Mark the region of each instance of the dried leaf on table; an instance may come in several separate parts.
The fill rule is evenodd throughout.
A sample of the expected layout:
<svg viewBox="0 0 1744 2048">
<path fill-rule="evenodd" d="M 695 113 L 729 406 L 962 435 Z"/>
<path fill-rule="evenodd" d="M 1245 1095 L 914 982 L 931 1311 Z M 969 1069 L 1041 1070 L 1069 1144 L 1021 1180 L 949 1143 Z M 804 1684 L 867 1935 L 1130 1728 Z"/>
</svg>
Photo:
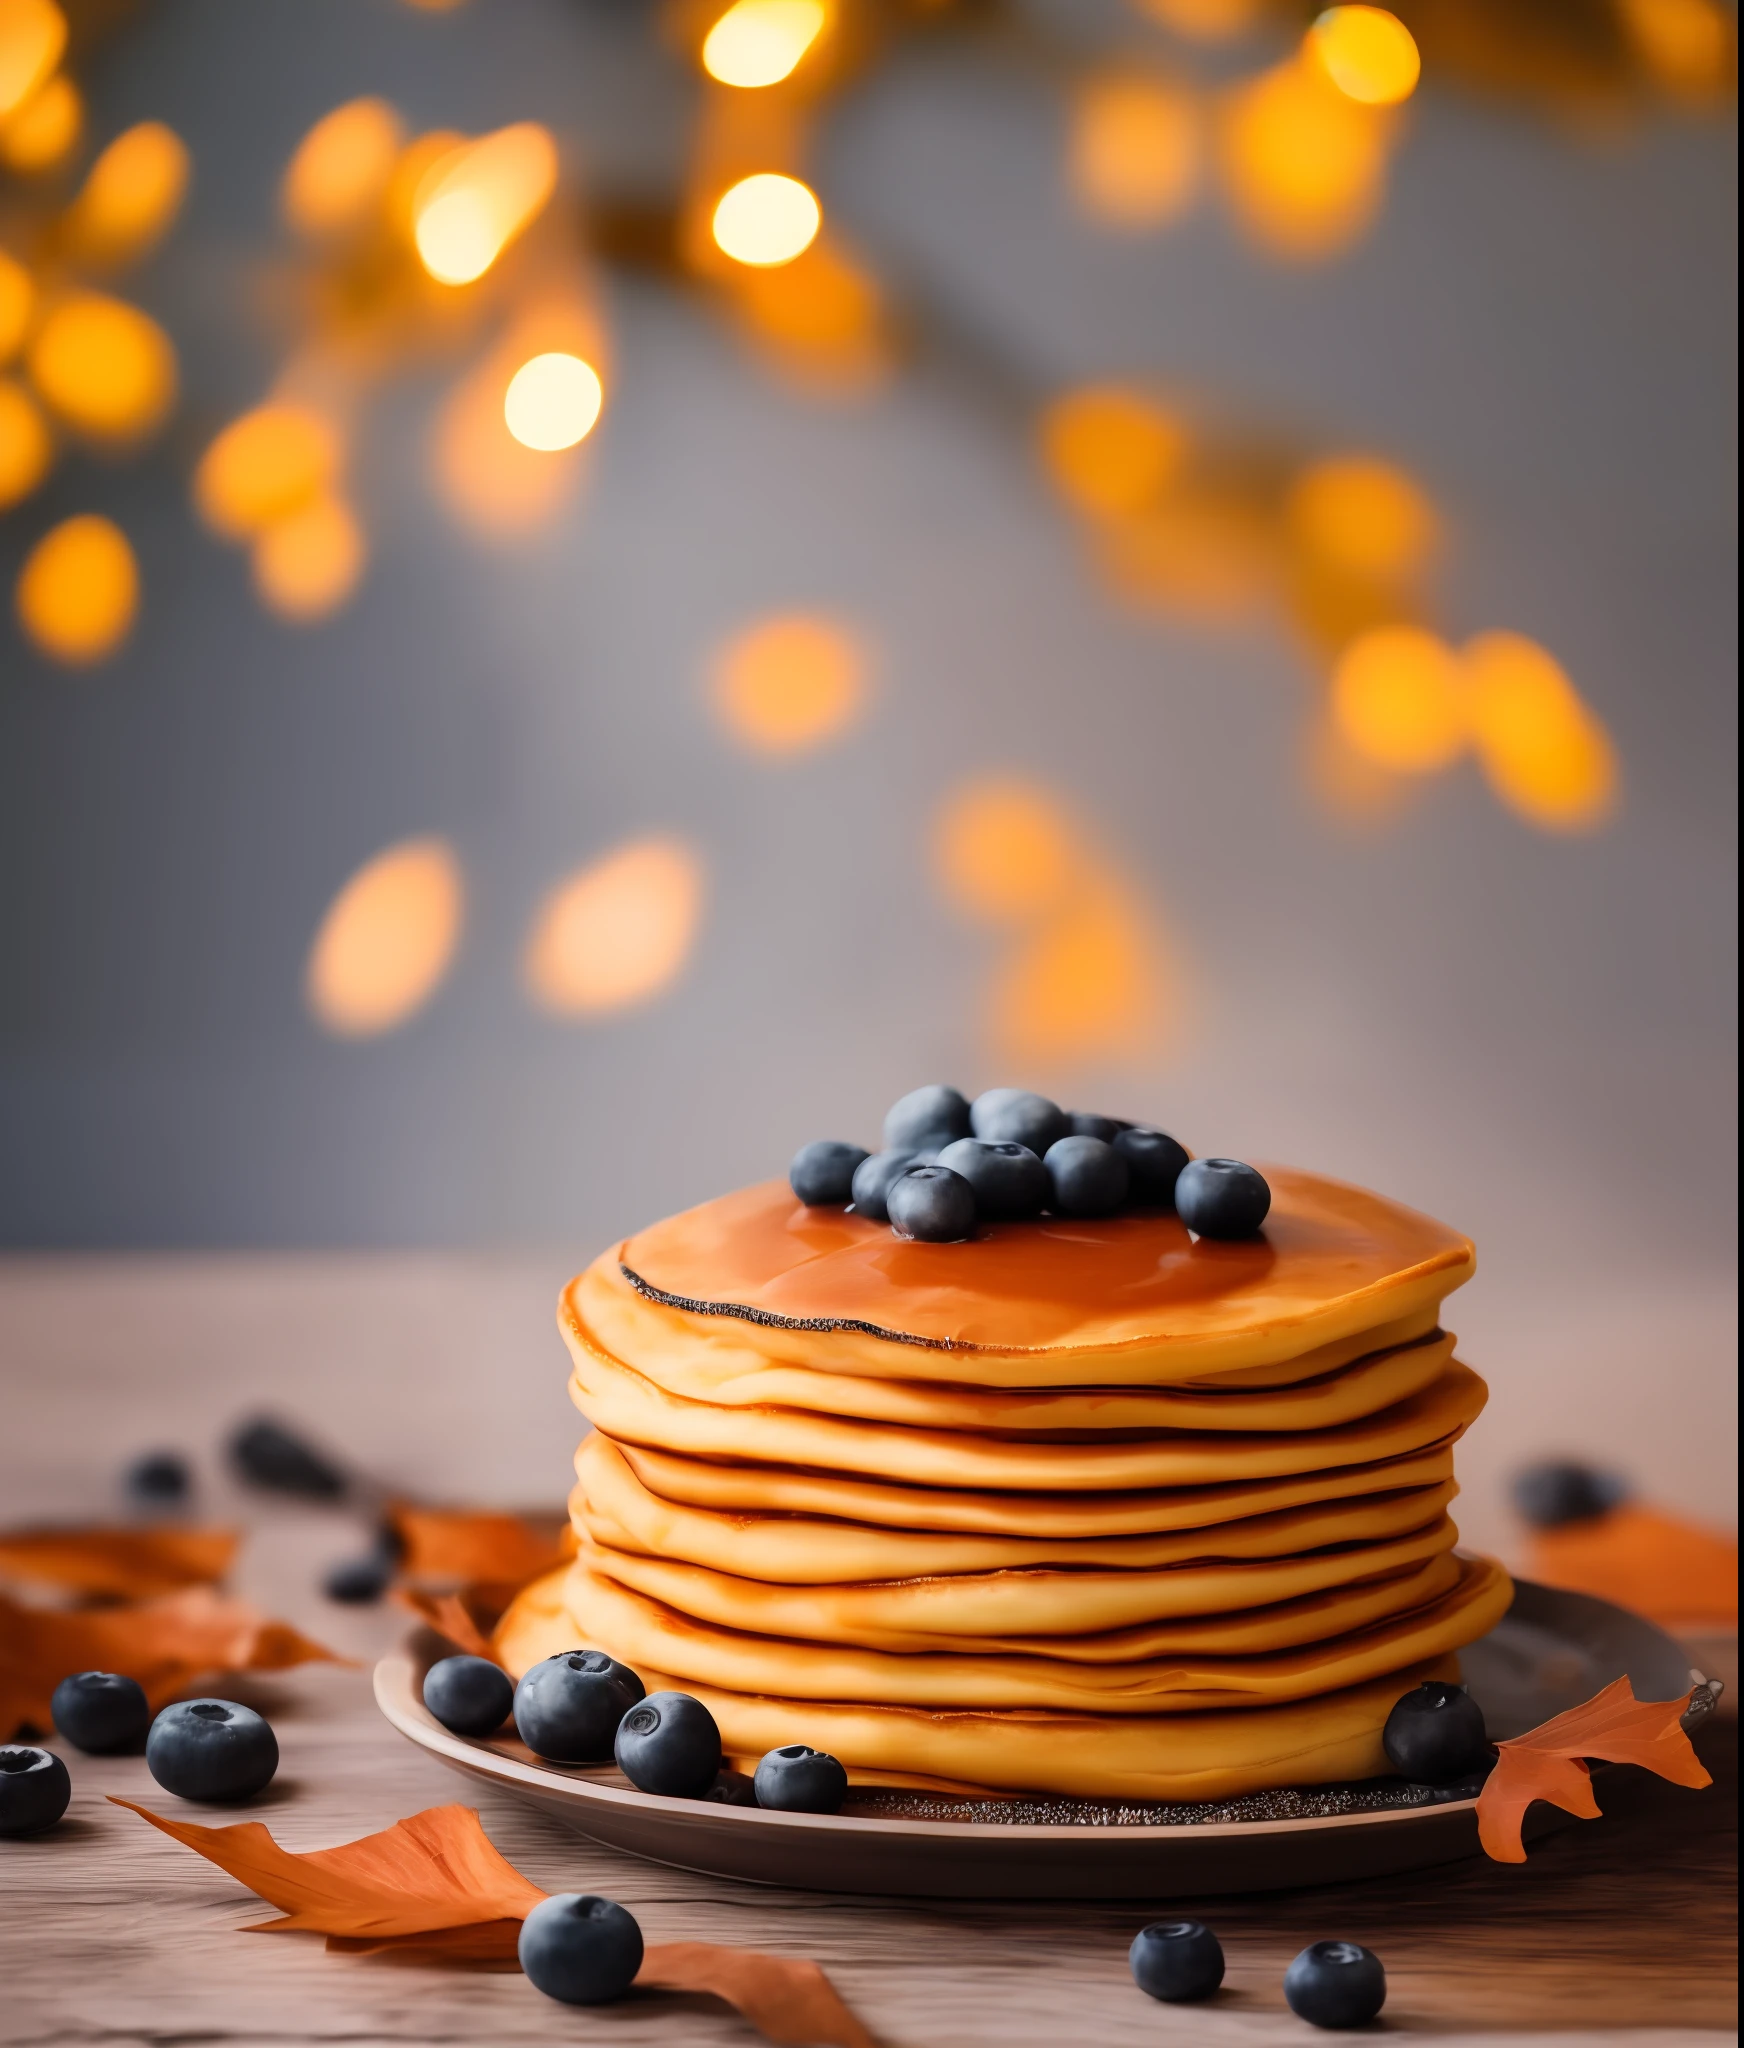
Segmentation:
<svg viewBox="0 0 1744 2048">
<path fill-rule="evenodd" d="M 574 1537 L 568 1521 L 555 1515 L 543 1521 L 511 1513 L 451 1511 L 398 1504 L 391 1512 L 391 1522 L 404 1550 L 399 1567 L 408 1578 L 421 1579 L 500 1582 L 517 1588 L 574 1555 Z"/>
<path fill-rule="evenodd" d="M 1487 1854 L 1497 1861 L 1525 1861 L 1522 1823 L 1531 1802 L 1542 1799 L 1584 1819 L 1600 1817 L 1586 1758 L 1637 1764 L 1674 1783 L 1697 1789 L 1712 1783 L 1680 1722 L 1691 1695 L 1664 1702 L 1638 1702 L 1627 1676 L 1613 1682 L 1592 1699 L 1521 1736 L 1499 1742 L 1497 1762 L 1477 1799 L 1479 1837 Z"/>
<path fill-rule="evenodd" d="M 506 1608 L 515 1588 L 492 1586 L 466 1586 L 458 1592 L 434 1594 L 407 1587 L 395 1588 L 395 1598 L 461 1652 L 500 1663 L 489 1640 L 488 1625 L 480 1615 L 498 1616 Z"/>
<path fill-rule="evenodd" d="M 51 1527 L 0 1532 L 0 1577 L 90 1596 L 136 1599 L 221 1580 L 229 1570 L 239 1543 L 237 1532 L 226 1529 L 154 1525 L 137 1527 Z"/>
<path fill-rule="evenodd" d="M 636 1980 L 636 1986 L 714 1995 L 730 2003 L 779 2048 L 878 2048 L 874 2038 L 839 1997 L 826 1973 L 815 1963 L 714 1944 L 685 1942 L 650 1946 Z"/>
<path fill-rule="evenodd" d="M 196 1680 L 222 1672 L 284 1669 L 310 1661 L 345 1661 L 284 1623 L 269 1620 L 248 1603 L 203 1585 L 132 1605 L 69 1611 L 27 1607 L 0 1595 L 0 1739 L 26 1724 L 46 1732 L 51 1725 L 50 1701 L 54 1686 L 68 1674 L 91 1668 L 122 1673 L 138 1680 L 154 1710 Z"/>
</svg>

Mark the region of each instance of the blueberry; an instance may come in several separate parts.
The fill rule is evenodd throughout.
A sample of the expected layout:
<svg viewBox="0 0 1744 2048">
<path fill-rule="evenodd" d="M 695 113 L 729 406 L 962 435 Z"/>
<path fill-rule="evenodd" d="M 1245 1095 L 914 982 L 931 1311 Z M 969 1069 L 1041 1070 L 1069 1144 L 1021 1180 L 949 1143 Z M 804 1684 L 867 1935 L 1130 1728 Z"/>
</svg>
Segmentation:
<svg viewBox="0 0 1744 2048">
<path fill-rule="evenodd" d="M 623 1997 L 643 1964 L 644 1942 L 638 1923 L 626 1909 L 614 1902 L 592 1895 L 560 1894 L 544 1898 L 524 1919 L 518 1939 L 518 1956 L 523 1971 L 537 1991 L 573 2006 L 603 2004 Z"/>
<path fill-rule="evenodd" d="M 1126 1197 L 1129 1183 L 1128 1168 L 1120 1152 L 1097 1138 L 1067 1135 L 1049 1147 L 1044 1161 L 1049 1181 L 1049 1207 L 1058 1215 L 1077 1217 L 1097 1217 L 1112 1214 Z"/>
<path fill-rule="evenodd" d="M 1181 1170 L 1174 1192 L 1175 1205 L 1182 1222 L 1199 1236 L 1220 1239 L 1244 1238 L 1257 1233 L 1269 1210 L 1271 1198 L 1270 1186 L 1254 1168 L 1232 1159 L 1212 1158 L 1194 1160 Z"/>
<path fill-rule="evenodd" d="M 1147 1127 L 1130 1127 L 1118 1133 L 1111 1142 L 1128 1167 L 1132 1200 L 1173 1207 L 1179 1175 L 1189 1163 L 1189 1153 L 1173 1137 Z"/>
<path fill-rule="evenodd" d="M 677 1692 L 663 1692 L 648 1696 L 623 1716 L 616 1735 L 615 1756 L 618 1766 L 638 1790 L 670 1797 L 704 1798 L 712 1788 L 723 1761 L 718 1726 L 707 1708 L 692 1696 Z"/>
<path fill-rule="evenodd" d="M 1391 1709 L 1383 1730 L 1383 1749 L 1396 1772 L 1415 1783 L 1440 1784 L 1467 1777 L 1483 1763 L 1489 1748 L 1483 1712 L 1463 1686 L 1433 1679 L 1404 1694 Z"/>
<path fill-rule="evenodd" d="M 975 1196 L 968 1182 L 949 1168 L 934 1164 L 914 1166 L 891 1183 L 886 1199 L 890 1223 L 899 1235 L 926 1242 L 956 1242 L 970 1235 L 976 1218 Z"/>
<path fill-rule="evenodd" d="M 187 1460 L 174 1451 L 156 1451 L 142 1455 L 129 1465 L 124 1476 L 125 1489 L 136 1500 L 149 1504 L 164 1504 L 180 1502 L 186 1498 L 191 1488 L 191 1473 Z"/>
<path fill-rule="evenodd" d="M 329 1569 L 322 1580 L 322 1589 L 327 1599 L 344 1604 L 372 1604 L 382 1599 L 392 1577 L 393 1560 L 379 1549 L 360 1557 L 345 1560 Z"/>
<path fill-rule="evenodd" d="M 1221 1987 L 1225 1972 L 1225 1956 L 1217 1935 L 1195 1919 L 1153 1923 L 1140 1930 L 1129 1947 L 1129 1963 L 1136 1985 L 1151 1997 L 1166 2002 L 1189 2002 L 1209 1997 Z"/>
<path fill-rule="evenodd" d="M 341 1499 L 350 1490 L 347 1475 L 331 1460 L 281 1424 L 269 1418 L 259 1418 L 239 1428 L 230 1440 L 229 1455 L 241 1478 L 257 1487 L 310 1499 L 330 1501 Z"/>
<path fill-rule="evenodd" d="M 1330 1940 L 1312 1943 L 1293 1960 L 1285 1974 L 1283 1988 L 1286 2001 L 1297 2016 L 1322 2029 L 1347 2029 L 1363 2026 L 1380 2014 L 1386 1995 L 1385 1973 L 1379 1960 L 1370 1950 L 1349 1941 Z"/>
<path fill-rule="evenodd" d="M 893 1105 L 884 1118 L 883 1135 L 885 1149 L 932 1153 L 958 1138 L 969 1135 L 971 1127 L 969 1102 L 955 1089 L 937 1084 L 912 1090 Z"/>
<path fill-rule="evenodd" d="M 1627 1497 L 1628 1486 L 1619 1474 L 1594 1469 L 1573 1461 L 1553 1460 L 1530 1465 L 1516 1474 L 1511 1484 L 1514 1503 L 1522 1518 L 1537 1528 L 1553 1528 L 1598 1518 Z"/>
<path fill-rule="evenodd" d="M 940 1153 L 937 1164 L 954 1172 L 970 1183 L 977 1216 L 987 1220 L 1015 1220 L 1037 1216 L 1049 1196 L 1049 1179 L 1041 1159 L 1023 1145 L 970 1138 L 955 1141 Z"/>
<path fill-rule="evenodd" d="M 244 1705 L 210 1698 L 174 1703 L 160 1712 L 149 1730 L 145 1752 L 148 1769 L 160 1785 L 181 1798 L 208 1803 L 228 1803 L 248 1799 L 268 1785 L 278 1766 L 279 1750 L 271 1728 L 264 1718 Z"/>
<path fill-rule="evenodd" d="M 1010 1088 L 1001 1088 L 982 1092 L 971 1107 L 971 1122 L 974 1135 L 990 1142 L 1011 1142 L 1023 1145 L 1042 1157 L 1053 1143 L 1068 1133 L 1067 1118 L 1057 1105 L 1036 1093 Z"/>
<path fill-rule="evenodd" d="M 421 1688 L 424 1705 L 447 1730 L 473 1738 L 490 1735 L 508 1719 L 515 1702 L 515 1686 L 506 1672 L 488 1659 L 471 1655 L 455 1655 L 440 1660 L 427 1671 Z"/>
<path fill-rule="evenodd" d="M 16 1837 L 38 1833 L 54 1825 L 65 1812 L 70 1801 L 71 1781 L 64 1762 L 50 1750 L 29 1746 L 0 1746 L 0 1837 Z"/>
<path fill-rule="evenodd" d="M 744 1807 L 754 1807 L 758 1805 L 753 1778 L 735 1770 L 724 1768 L 718 1773 L 714 1782 L 702 1796 L 708 1802 Z"/>
<path fill-rule="evenodd" d="M 895 1148 L 868 1156 L 854 1172 L 851 1191 L 855 1212 L 875 1221 L 889 1221 L 887 1203 L 888 1189 L 910 1166 L 921 1163 L 920 1154 Z"/>
<path fill-rule="evenodd" d="M 852 1184 L 857 1167 L 869 1156 L 863 1148 L 835 1140 L 818 1140 L 806 1145 L 794 1156 L 789 1169 L 789 1181 L 795 1195 L 807 1206 L 843 1206 L 850 1200 Z"/>
<path fill-rule="evenodd" d="M 135 1679 L 121 1674 L 88 1671 L 65 1677 L 54 1689 L 51 1706 L 54 1728 L 79 1750 L 96 1755 L 136 1750 L 142 1745 L 152 1718 L 146 1695 Z"/>
<path fill-rule="evenodd" d="M 754 1776 L 756 1803 L 764 1809 L 830 1815 L 839 1811 L 847 1793 L 847 1773 L 835 1757 L 796 1743 L 769 1751 L 758 1764 Z"/>
<path fill-rule="evenodd" d="M 1065 1111 L 1066 1129 L 1065 1134 L 1095 1137 L 1107 1143 L 1113 1143 L 1119 1133 L 1132 1127 L 1128 1121 L 1081 1111 Z"/>
<path fill-rule="evenodd" d="M 552 1762 L 602 1762 L 611 1756 L 618 1726 L 625 1713 L 643 1698 L 644 1688 L 638 1675 L 600 1650 L 579 1649 L 558 1653 L 529 1668 L 515 1689 L 512 1707 L 519 1736 L 534 1754 Z"/>
</svg>

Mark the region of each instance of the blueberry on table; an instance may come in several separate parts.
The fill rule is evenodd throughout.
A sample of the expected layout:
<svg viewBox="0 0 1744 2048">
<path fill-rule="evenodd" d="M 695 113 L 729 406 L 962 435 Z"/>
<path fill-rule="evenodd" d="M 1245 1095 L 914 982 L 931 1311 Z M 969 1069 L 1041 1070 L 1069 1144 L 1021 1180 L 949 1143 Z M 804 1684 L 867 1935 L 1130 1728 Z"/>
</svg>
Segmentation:
<svg viewBox="0 0 1744 2048">
<path fill-rule="evenodd" d="M 206 1803 L 233 1803 L 251 1798 L 270 1782 L 278 1767 L 279 1751 L 273 1731 L 263 1716 L 238 1703 L 211 1698 L 174 1703 L 159 1712 L 148 1734 L 145 1753 L 148 1768 L 161 1787 L 181 1798 Z"/>
<path fill-rule="evenodd" d="M 330 1568 L 323 1578 L 322 1589 L 325 1597 L 337 1603 L 363 1605 L 372 1604 L 383 1598 L 392 1577 L 393 1559 L 378 1549 L 361 1557 L 345 1560 Z"/>
<path fill-rule="evenodd" d="M 146 1695 L 136 1680 L 123 1674 L 88 1671 L 67 1676 L 55 1688 L 50 1702 L 54 1726 L 61 1736 L 83 1752 L 105 1754 L 139 1749 L 153 1719 Z"/>
<path fill-rule="evenodd" d="M 936 1163 L 966 1179 L 973 1193 L 977 1217 L 986 1220 L 1021 1220 L 1038 1215 L 1049 1195 L 1049 1178 L 1041 1159 L 1026 1147 L 1015 1143 L 995 1143 L 973 1137 L 955 1141 L 941 1152 Z"/>
<path fill-rule="evenodd" d="M 971 1107 L 971 1124 L 974 1136 L 990 1142 L 1021 1144 L 1042 1157 L 1053 1143 L 1068 1134 L 1067 1118 L 1057 1105 L 1037 1093 L 1010 1088 L 1001 1088 L 982 1092 Z"/>
<path fill-rule="evenodd" d="M 969 1236 L 976 1220 L 975 1196 L 968 1182 L 949 1168 L 937 1164 L 912 1167 L 891 1184 L 886 1199 L 889 1221 L 899 1235 L 925 1242 L 957 1242 Z"/>
<path fill-rule="evenodd" d="M 1382 1743 L 1388 1760 L 1401 1776 L 1418 1783 L 1441 1784 L 1468 1777 L 1486 1760 L 1489 1746 L 1483 1711 L 1463 1686 L 1432 1679 L 1403 1695 L 1391 1709 L 1383 1730 Z"/>
<path fill-rule="evenodd" d="M 1597 1470 L 1574 1461 L 1552 1460 L 1529 1465 L 1514 1476 L 1511 1489 L 1515 1506 L 1523 1519 L 1536 1528 L 1554 1528 L 1599 1518 L 1627 1498 L 1628 1486 L 1619 1474 Z"/>
<path fill-rule="evenodd" d="M 638 1923 L 622 1905 L 593 1895 L 563 1894 L 546 1897 L 525 1917 L 517 1941 L 521 1968 L 536 1989 L 551 1998 L 574 2005 L 606 2004 L 623 1996 L 636 1977 L 643 1959 L 644 1943 Z"/>
<path fill-rule="evenodd" d="M 957 1138 L 971 1134 L 970 1105 L 957 1089 L 940 1085 L 930 1085 L 913 1090 L 898 1100 L 887 1112 L 883 1124 L 884 1147 L 888 1150 L 934 1153 Z"/>
<path fill-rule="evenodd" d="M 269 1418 L 259 1418 L 239 1428 L 230 1440 L 229 1455 L 240 1477 L 258 1487 L 314 1500 L 333 1501 L 343 1498 L 350 1488 L 346 1474 L 331 1460 L 281 1424 Z"/>
<path fill-rule="evenodd" d="M 807 1206 L 844 1206 L 851 1198 L 851 1189 L 856 1169 L 869 1156 L 864 1148 L 834 1140 L 817 1140 L 806 1145 L 794 1156 L 789 1169 L 789 1180 L 795 1196 Z"/>
<path fill-rule="evenodd" d="M 1106 1216 L 1118 1209 L 1128 1193 L 1129 1173 L 1125 1160 L 1113 1146 L 1093 1137 L 1066 1136 L 1049 1147 L 1044 1162 L 1049 1182 L 1048 1206 L 1058 1215 L 1085 1218 Z"/>
<path fill-rule="evenodd" d="M 1236 1239 L 1252 1236 L 1259 1230 L 1270 1207 L 1271 1191 L 1263 1177 L 1250 1165 L 1224 1157 L 1194 1160 L 1182 1169 L 1174 1189 L 1175 1206 L 1182 1222 L 1199 1236 L 1217 1239 Z"/>
<path fill-rule="evenodd" d="M 648 1696 L 624 1715 L 616 1733 L 615 1756 L 618 1766 L 638 1790 L 663 1796 L 697 1798 L 707 1797 L 723 1761 L 720 1736 L 714 1717 L 697 1698 L 678 1692 L 663 1692 Z"/>
<path fill-rule="evenodd" d="M 517 1730 L 529 1749 L 544 1760 L 577 1763 L 602 1762 L 611 1757 L 619 1724 L 625 1713 L 643 1697 L 644 1689 L 638 1675 L 600 1650 L 580 1648 L 556 1654 L 529 1668 L 514 1690 L 513 1709 Z"/>
<path fill-rule="evenodd" d="M 124 1483 L 128 1494 L 141 1503 L 159 1505 L 178 1503 L 186 1498 L 191 1488 L 191 1472 L 187 1460 L 177 1452 L 161 1450 L 143 1454 L 126 1468 Z"/>
<path fill-rule="evenodd" d="M 838 1813 L 848 1791 L 846 1768 L 834 1757 L 796 1743 L 769 1751 L 758 1764 L 753 1779 L 757 1805 L 763 1808 L 780 1811 L 822 1814 Z"/>
<path fill-rule="evenodd" d="M 855 1171 L 851 1185 L 852 1202 L 856 1213 L 874 1221 L 889 1222 L 887 1198 L 890 1186 L 912 1166 L 921 1162 L 921 1155 L 907 1150 L 891 1149 L 868 1155 Z"/>
<path fill-rule="evenodd" d="M 1348 2029 L 1364 2026 L 1381 2012 L 1386 1993 L 1385 1974 L 1379 1959 L 1367 1948 L 1349 1941 L 1329 1940 L 1312 1943 L 1293 1960 L 1284 1976 L 1284 1996 L 1292 2011 L 1309 2023 L 1325 2029 Z"/>
<path fill-rule="evenodd" d="M 0 1746 L 0 1837 L 19 1837 L 42 1832 L 60 1820 L 70 1802 L 71 1782 L 64 1762 L 52 1752 L 35 1746 Z"/>
<path fill-rule="evenodd" d="M 1189 2002 L 1209 1997 L 1221 1987 L 1225 1972 L 1225 1958 L 1218 1936 L 1204 1924 L 1193 1919 L 1153 1923 L 1140 1930 L 1129 1947 L 1129 1963 L 1136 1985 L 1152 1998 L 1167 2002 Z"/>
<path fill-rule="evenodd" d="M 1095 1137 L 1107 1143 L 1113 1143 L 1119 1133 L 1132 1127 L 1129 1121 L 1081 1111 L 1065 1111 L 1066 1130 L 1064 1134 Z"/>
<path fill-rule="evenodd" d="M 454 1655 L 432 1664 L 423 1681 L 422 1696 L 426 1708 L 448 1731 L 473 1738 L 491 1734 L 507 1720 L 514 1705 L 515 1687 L 507 1673 L 488 1659 L 473 1655 Z"/>
<path fill-rule="evenodd" d="M 1187 1150 L 1169 1135 L 1148 1127 L 1130 1127 L 1116 1134 L 1111 1143 L 1128 1168 L 1131 1200 L 1173 1207 L 1179 1175 L 1190 1162 Z"/>
</svg>

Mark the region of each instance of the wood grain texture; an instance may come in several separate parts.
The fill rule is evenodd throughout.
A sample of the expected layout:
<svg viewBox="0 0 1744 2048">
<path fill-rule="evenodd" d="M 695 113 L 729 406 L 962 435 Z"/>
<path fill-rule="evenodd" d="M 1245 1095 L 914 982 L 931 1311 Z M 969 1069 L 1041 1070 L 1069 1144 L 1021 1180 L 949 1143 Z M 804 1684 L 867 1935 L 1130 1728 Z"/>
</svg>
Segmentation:
<svg viewBox="0 0 1744 2048">
<path fill-rule="evenodd" d="M 1282 2007 L 1283 1966 L 1305 1941 L 1336 1934 L 1368 1942 L 1389 1968 L 1387 2035 L 1444 2042 L 1693 2044 L 1735 2026 L 1735 1722 L 1710 1724 L 1700 1743 L 1719 1782 L 1696 1794 L 1624 1770 L 1605 1781 L 1606 1818 L 1547 1838 L 1520 1868 L 1474 1863 L 1379 1885 L 1167 1906 L 1200 1913 L 1222 1932 L 1230 1958 L 1228 1990 L 1209 2008 L 1164 2009 L 1135 1992 L 1124 1959 L 1143 1907 L 873 1901 L 755 1889 L 640 1864 L 593 1847 L 503 1796 L 474 1790 L 392 1734 L 370 1703 L 367 1669 L 316 1668 L 227 1686 L 271 1715 L 284 1752 L 280 1778 L 250 1810 L 292 1848 L 324 1847 L 453 1797 L 478 1804 L 498 1848 L 547 1890 L 599 1890 L 634 1910 L 652 1941 L 703 1939 L 760 1947 L 821 1962 L 887 2048 L 1135 2048 L 1165 2042 L 1248 2048 L 1315 2038 Z M 7 1426 L 0 1434 L 0 1518 L 113 1511 L 112 1475 L 124 1454 L 161 1442 L 207 1447 L 231 1418 L 261 1406 L 320 1423 L 362 1461 L 440 1496 L 530 1500 L 555 1494 L 567 1447 L 542 1435 L 568 1418 L 518 1362 L 547 1354 L 560 1378 L 542 1276 L 459 1263 L 433 1272 L 436 1262 L 348 1260 L 323 1269 L 254 1262 L 217 1282 L 203 1263 L 132 1261 L 133 1290 L 174 1303 L 186 1341 L 141 1350 L 125 1342 L 126 1287 L 14 1286 L 0 1266 L 0 1342 Z M 0 1843 L 0 2040 L 40 2048 L 200 2042 L 265 2048 L 402 2043 L 748 2044 L 754 2036 L 713 2001 L 650 1993 L 584 2016 L 544 2001 L 520 1978 L 324 1952 L 317 1938 L 239 1934 L 260 1905 L 222 1873 L 102 1798 L 110 1790 L 170 1810 L 139 1759 L 72 1756 L 74 1804 L 63 1826 L 37 1841 Z M 313 1590 L 322 1565 L 358 1546 L 361 1531 L 342 1514 L 241 1502 L 213 1475 L 202 1507 L 249 1521 L 241 1588 L 333 1646 L 366 1660 L 402 1629 L 402 1615 L 327 1606 Z"/>
</svg>

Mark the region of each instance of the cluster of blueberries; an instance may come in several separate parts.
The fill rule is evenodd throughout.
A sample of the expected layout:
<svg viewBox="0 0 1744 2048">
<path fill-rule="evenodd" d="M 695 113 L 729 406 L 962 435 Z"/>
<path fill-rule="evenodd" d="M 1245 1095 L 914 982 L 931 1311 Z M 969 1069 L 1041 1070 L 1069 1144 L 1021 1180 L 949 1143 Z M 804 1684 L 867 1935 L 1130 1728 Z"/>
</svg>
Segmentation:
<svg viewBox="0 0 1744 2048">
<path fill-rule="evenodd" d="M 1255 1168 L 1225 1157 L 1194 1160 L 1177 1140 L 1159 1130 L 1096 1114 L 1067 1111 L 1039 1094 L 1012 1088 L 989 1089 L 971 1103 L 955 1088 L 933 1085 L 913 1090 L 892 1106 L 883 1122 L 883 1148 L 875 1153 L 839 1140 L 818 1140 L 803 1147 L 790 1164 L 789 1181 L 800 1202 L 817 1207 L 852 1206 L 854 1213 L 889 1224 L 898 1235 L 926 1242 L 960 1242 L 981 1222 L 1026 1220 L 1048 1213 L 1077 1219 L 1108 1216 L 1130 1204 L 1173 1209 L 1196 1236 L 1229 1239 L 1253 1236 L 1270 1209 L 1270 1187 Z"/>
</svg>

